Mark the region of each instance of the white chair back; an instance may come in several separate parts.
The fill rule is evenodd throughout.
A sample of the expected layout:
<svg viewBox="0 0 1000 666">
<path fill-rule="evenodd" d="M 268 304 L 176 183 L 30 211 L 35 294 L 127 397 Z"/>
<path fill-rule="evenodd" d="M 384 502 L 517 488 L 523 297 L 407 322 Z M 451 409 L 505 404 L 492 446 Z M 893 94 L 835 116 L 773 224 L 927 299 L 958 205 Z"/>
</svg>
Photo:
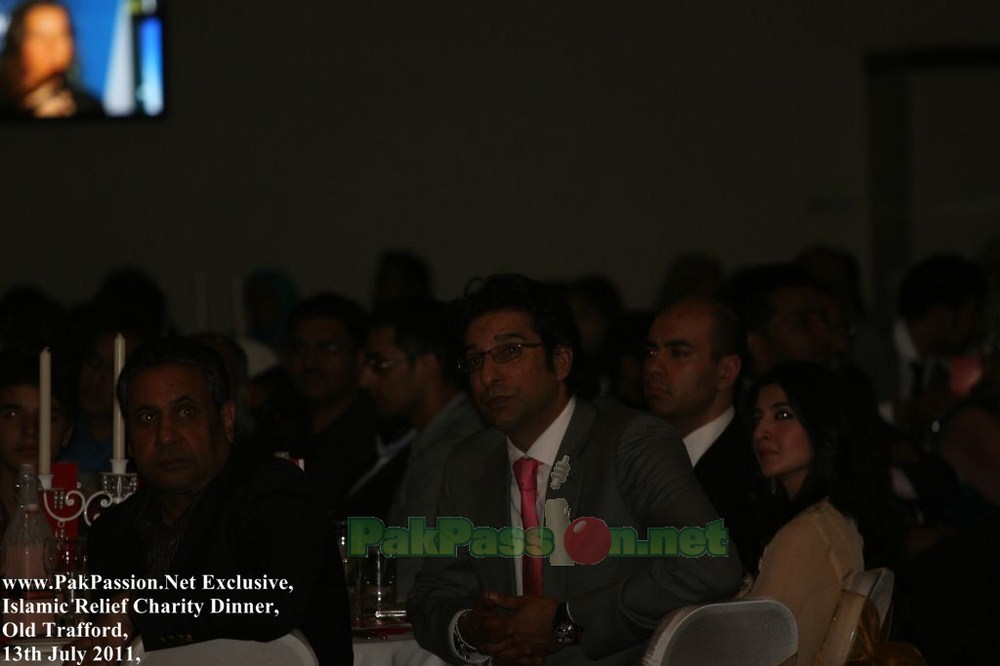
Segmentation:
<svg viewBox="0 0 1000 666">
<path fill-rule="evenodd" d="M 878 612 L 880 625 L 884 626 L 889 616 L 894 588 L 894 571 L 884 567 L 867 570 L 859 573 L 852 577 L 846 588 L 851 591 L 864 596 L 872 600 Z"/>
<path fill-rule="evenodd" d="M 243 666 L 318 666 L 317 658 L 306 638 L 296 630 L 272 641 L 264 642 L 223 639 L 211 640 L 172 648 L 150 651 L 145 650 L 140 636 L 132 645 L 132 659 L 121 664 L 139 664 L 143 666 L 216 666 L 220 664 L 239 664 Z"/>
<path fill-rule="evenodd" d="M 641 666 L 776 666 L 795 654 L 798 648 L 798 633 L 794 616 L 788 608 L 776 600 L 764 598 L 741 598 L 728 601 L 700 604 L 679 609 L 665 616 L 652 638 L 642 661 Z"/>
<path fill-rule="evenodd" d="M 926 666 L 926 661 L 915 646 L 909 643 L 889 640 L 894 582 L 894 573 L 886 568 L 874 568 L 857 574 L 845 584 L 825 638 L 816 659 L 816 666 L 844 666 L 848 664 L 876 664 L 891 663 L 900 666 Z"/>
</svg>

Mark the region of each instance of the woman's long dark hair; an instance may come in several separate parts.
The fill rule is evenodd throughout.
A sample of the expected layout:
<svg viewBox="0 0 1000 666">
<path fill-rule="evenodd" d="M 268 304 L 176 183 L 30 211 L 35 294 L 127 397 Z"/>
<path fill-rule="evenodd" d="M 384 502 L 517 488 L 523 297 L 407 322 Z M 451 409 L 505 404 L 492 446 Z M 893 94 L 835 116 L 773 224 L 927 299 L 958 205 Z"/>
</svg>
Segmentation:
<svg viewBox="0 0 1000 666">
<path fill-rule="evenodd" d="M 0 101 L 6 96 L 12 100 L 20 94 L 16 81 L 18 63 L 21 57 L 21 52 L 25 37 L 26 23 L 26 18 L 31 11 L 39 7 L 55 7 L 64 11 L 70 22 L 70 31 L 76 41 L 72 21 L 72 17 L 67 6 L 58 0 L 27 0 L 17 6 L 11 13 L 0 56 Z M 67 78 L 72 78 L 75 73 L 76 65 L 75 60 L 70 69 L 66 74 Z"/>
<path fill-rule="evenodd" d="M 767 484 L 768 489 L 760 493 L 758 533 L 762 545 L 767 543 L 781 527 L 801 511 L 826 498 L 843 514 L 854 519 L 864 540 L 865 568 L 895 565 L 898 538 L 893 519 L 888 465 L 878 446 L 874 411 L 863 408 L 842 379 L 827 367 L 812 362 L 792 361 L 777 365 L 758 379 L 751 392 L 753 406 L 763 386 L 776 385 L 783 390 L 792 409 L 808 435 L 813 451 L 813 456 L 805 481 L 795 497 L 788 497 L 781 484 Z M 745 563 L 756 569 L 757 561 Z"/>
</svg>

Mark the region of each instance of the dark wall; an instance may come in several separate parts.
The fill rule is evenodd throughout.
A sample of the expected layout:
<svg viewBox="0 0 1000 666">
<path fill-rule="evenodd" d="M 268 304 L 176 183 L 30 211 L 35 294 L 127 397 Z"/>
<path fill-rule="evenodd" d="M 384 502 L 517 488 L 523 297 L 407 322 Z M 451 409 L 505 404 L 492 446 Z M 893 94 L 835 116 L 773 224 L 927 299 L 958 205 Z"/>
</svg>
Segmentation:
<svg viewBox="0 0 1000 666">
<path fill-rule="evenodd" d="M 496 270 L 520 270 L 548 279 L 599 269 L 618 280 L 630 305 L 649 304 L 671 256 L 694 248 L 714 253 L 730 268 L 746 262 L 788 257 L 810 241 L 836 242 L 868 260 L 863 54 L 915 44 L 1000 42 L 1000 8 L 992 2 L 953 11 L 946 2 L 849 3 L 835 8 L 793 3 L 673 3 L 651 11 L 615 6 L 399 3 L 392 6 L 310 0 L 282 4 L 218 1 L 168 3 L 168 114 L 163 120 L 6 126 L 0 129 L 0 214 L 6 238 L 0 286 L 36 282 L 64 301 L 85 298 L 111 265 L 138 262 L 163 282 L 180 326 L 193 325 L 197 285 L 207 284 L 210 326 L 229 327 L 231 281 L 261 265 L 284 265 L 307 291 L 330 286 L 364 299 L 379 250 L 402 245 L 424 254 L 436 270 L 440 296 L 454 296 L 470 277 Z"/>
</svg>

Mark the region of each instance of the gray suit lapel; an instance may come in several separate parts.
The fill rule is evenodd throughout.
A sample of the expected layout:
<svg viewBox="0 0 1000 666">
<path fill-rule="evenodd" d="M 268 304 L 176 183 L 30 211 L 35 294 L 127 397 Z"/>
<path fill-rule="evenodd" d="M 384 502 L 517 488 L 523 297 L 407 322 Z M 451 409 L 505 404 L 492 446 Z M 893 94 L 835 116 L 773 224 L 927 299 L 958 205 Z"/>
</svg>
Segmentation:
<svg viewBox="0 0 1000 666">
<path fill-rule="evenodd" d="M 555 491 L 549 484 L 546 490 L 546 499 L 565 498 L 570 509 L 570 520 L 579 516 L 579 508 L 586 471 L 586 461 L 583 453 L 596 416 L 596 408 L 589 402 L 577 400 L 572 417 L 554 462 L 562 460 L 564 456 L 569 456 L 570 471 L 565 482 Z M 552 566 L 547 558 L 543 566 L 543 588 L 546 596 L 562 600 L 566 598 L 567 578 L 571 566 Z"/>
<path fill-rule="evenodd" d="M 482 525 L 489 525 L 500 527 L 510 523 L 509 492 L 511 471 L 507 455 L 505 439 L 502 433 L 496 432 L 497 436 L 490 441 L 488 447 L 484 447 L 482 463 L 475 475 L 475 515 Z"/>
<path fill-rule="evenodd" d="M 484 448 L 482 462 L 474 477 L 474 507 L 469 517 L 477 526 L 490 526 L 498 529 L 511 524 L 510 500 L 511 469 L 507 454 L 505 436 L 498 431 L 492 431 L 496 434 Z M 515 573 L 513 560 L 506 558 L 491 558 L 493 563 L 486 565 L 497 574 L 498 580 L 492 583 L 487 582 L 507 594 L 515 594 Z"/>
</svg>

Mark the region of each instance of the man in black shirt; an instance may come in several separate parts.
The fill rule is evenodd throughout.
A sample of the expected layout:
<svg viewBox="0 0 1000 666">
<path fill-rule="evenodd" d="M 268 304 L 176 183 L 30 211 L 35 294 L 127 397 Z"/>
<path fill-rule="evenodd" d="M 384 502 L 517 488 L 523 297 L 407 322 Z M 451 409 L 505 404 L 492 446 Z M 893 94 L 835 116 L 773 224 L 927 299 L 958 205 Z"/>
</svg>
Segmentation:
<svg viewBox="0 0 1000 666">
<path fill-rule="evenodd" d="M 235 406 L 231 398 L 225 369 L 217 353 L 201 343 L 183 338 L 169 338 L 146 345 L 132 354 L 116 386 L 132 457 L 144 486 L 126 501 L 104 512 L 94 523 L 90 537 L 91 572 L 109 579 L 154 578 L 160 581 L 159 589 L 124 590 L 110 599 L 118 605 L 100 619 L 102 626 L 120 627 L 125 636 L 81 640 L 78 647 L 123 645 L 140 634 L 147 651 L 214 639 L 274 640 L 298 627 L 307 636 L 322 663 L 351 663 L 351 642 L 342 569 L 334 562 L 324 518 L 296 466 L 270 456 L 256 457 L 235 443 Z M 206 578 L 238 582 L 213 590 Z M 174 580 L 192 581 L 179 589 L 166 583 L 168 574 Z M 263 581 L 278 581 L 275 590 Z"/>
</svg>

